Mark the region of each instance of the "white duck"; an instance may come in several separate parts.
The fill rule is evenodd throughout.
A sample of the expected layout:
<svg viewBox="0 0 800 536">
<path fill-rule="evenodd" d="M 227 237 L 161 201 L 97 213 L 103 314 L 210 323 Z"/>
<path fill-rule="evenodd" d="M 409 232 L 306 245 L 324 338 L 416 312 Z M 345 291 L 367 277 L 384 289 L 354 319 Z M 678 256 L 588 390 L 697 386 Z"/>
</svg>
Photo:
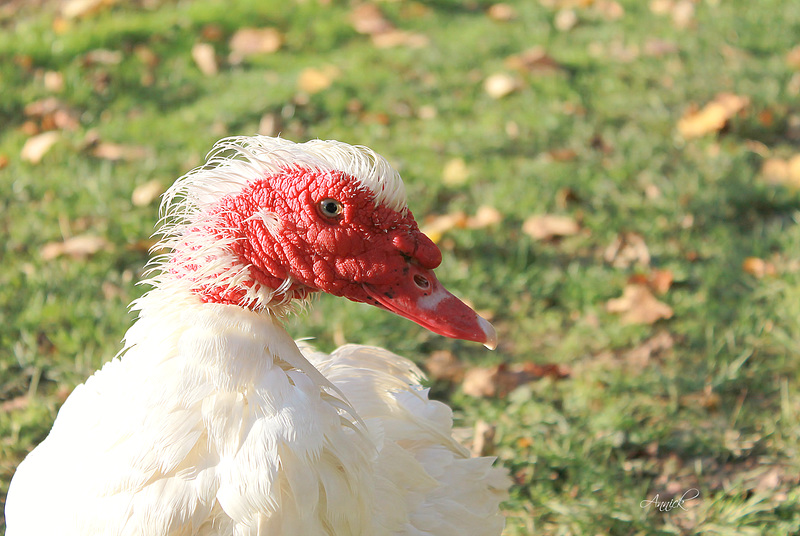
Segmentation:
<svg viewBox="0 0 800 536">
<path fill-rule="evenodd" d="M 320 290 L 393 311 L 439 334 L 494 345 L 496 337 L 492 326 L 442 287 L 432 271 L 442 260 L 439 250 L 421 231 L 407 207 L 401 177 L 384 159 L 367 148 L 320 140 L 300 144 L 261 136 L 229 138 L 218 142 L 205 165 L 183 176 L 165 195 L 161 245 L 171 252 L 154 263 L 153 289 L 133 304 L 140 316 L 125 336 L 125 350 L 75 390 L 63 405 L 48 437 L 20 465 L 11 483 L 6 506 L 7 536 L 370 535 L 498 535 L 504 524 L 497 508 L 508 487 L 506 472 L 492 466 L 493 458 L 472 458 L 451 437 L 452 413 L 444 404 L 429 400 L 418 369 L 412 362 L 377 347 L 347 345 L 327 356 L 291 339 L 280 322 L 292 303 Z"/>
</svg>

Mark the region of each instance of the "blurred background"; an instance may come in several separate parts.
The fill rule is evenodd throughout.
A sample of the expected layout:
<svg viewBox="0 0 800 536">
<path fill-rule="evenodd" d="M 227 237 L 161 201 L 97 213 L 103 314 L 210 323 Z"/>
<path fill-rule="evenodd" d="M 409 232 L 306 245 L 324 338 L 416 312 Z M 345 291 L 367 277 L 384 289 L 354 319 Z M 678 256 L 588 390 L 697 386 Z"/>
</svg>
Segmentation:
<svg viewBox="0 0 800 536">
<path fill-rule="evenodd" d="M 800 531 L 800 108 L 800 3 L 789 0 L 606 0 L 432 1 L 1 0 L 0 14 L 0 507 L 16 464 L 46 435 L 61 403 L 73 388 L 119 351 L 121 338 L 133 319 L 126 306 L 139 295 L 161 194 L 176 178 L 201 163 L 214 141 L 228 135 L 279 134 L 296 142 L 318 137 L 368 145 L 391 160 L 406 180 L 412 212 L 445 254 L 438 278 L 494 322 L 502 341 L 495 352 L 430 334 L 405 319 L 327 295 L 289 323 L 290 332 L 328 350 L 346 342 L 380 345 L 416 360 L 428 373 L 434 396 L 454 406 L 460 437 L 476 453 L 497 455 L 515 481 L 506 509 L 508 535 L 790 534 Z M 653 502 L 683 497 L 687 502 L 661 510 Z"/>
</svg>

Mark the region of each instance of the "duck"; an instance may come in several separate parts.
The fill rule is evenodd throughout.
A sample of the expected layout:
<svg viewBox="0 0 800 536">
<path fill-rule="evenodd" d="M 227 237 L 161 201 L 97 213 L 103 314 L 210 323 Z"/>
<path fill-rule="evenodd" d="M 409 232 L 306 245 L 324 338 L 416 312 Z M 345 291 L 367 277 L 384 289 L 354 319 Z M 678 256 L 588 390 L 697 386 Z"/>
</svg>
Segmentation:
<svg viewBox="0 0 800 536">
<path fill-rule="evenodd" d="M 215 144 L 204 164 L 181 177 L 163 194 L 157 244 L 145 278 L 151 288 L 131 305 L 138 316 L 123 338 L 123 350 L 72 392 L 60 409 L 49 434 L 19 465 L 10 484 L 6 505 L 7 536 L 257 536 L 499 535 L 505 527 L 499 504 L 508 496 L 509 474 L 490 457 L 474 457 L 453 438 L 453 412 L 446 404 L 430 399 L 422 371 L 411 361 L 379 347 L 347 344 L 329 354 L 315 350 L 306 340 L 294 341 L 285 328 L 286 319 L 321 291 L 374 306 L 406 318 L 435 334 L 496 347 L 497 335 L 492 325 L 444 287 L 433 272 L 443 260 L 440 250 L 420 229 L 408 207 L 403 179 L 387 160 L 369 148 L 331 140 L 292 141 L 259 135 L 224 138 Z"/>
</svg>

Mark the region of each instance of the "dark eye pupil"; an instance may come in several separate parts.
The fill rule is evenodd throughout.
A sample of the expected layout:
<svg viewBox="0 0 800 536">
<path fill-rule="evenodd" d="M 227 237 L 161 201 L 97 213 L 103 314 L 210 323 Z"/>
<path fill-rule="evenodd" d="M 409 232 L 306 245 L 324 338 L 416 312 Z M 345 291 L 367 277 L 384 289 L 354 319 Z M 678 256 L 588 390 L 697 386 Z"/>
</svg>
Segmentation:
<svg viewBox="0 0 800 536">
<path fill-rule="evenodd" d="M 331 218 L 338 216 L 342 213 L 343 208 L 341 203 L 334 199 L 324 199 L 319 202 L 318 209 L 323 216 Z"/>
</svg>

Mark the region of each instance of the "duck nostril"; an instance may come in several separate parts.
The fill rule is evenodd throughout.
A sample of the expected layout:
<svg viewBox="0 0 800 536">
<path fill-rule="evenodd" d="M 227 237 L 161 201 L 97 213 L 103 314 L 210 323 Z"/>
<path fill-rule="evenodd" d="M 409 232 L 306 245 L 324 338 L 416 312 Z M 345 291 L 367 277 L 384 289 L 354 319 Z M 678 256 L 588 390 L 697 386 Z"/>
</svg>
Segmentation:
<svg viewBox="0 0 800 536">
<path fill-rule="evenodd" d="M 427 290 L 430 286 L 428 279 L 421 275 L 417 274 L 413 276 L 414 283 L 418 286 L 417 287 L 423 290 Z"/>
</svg>

